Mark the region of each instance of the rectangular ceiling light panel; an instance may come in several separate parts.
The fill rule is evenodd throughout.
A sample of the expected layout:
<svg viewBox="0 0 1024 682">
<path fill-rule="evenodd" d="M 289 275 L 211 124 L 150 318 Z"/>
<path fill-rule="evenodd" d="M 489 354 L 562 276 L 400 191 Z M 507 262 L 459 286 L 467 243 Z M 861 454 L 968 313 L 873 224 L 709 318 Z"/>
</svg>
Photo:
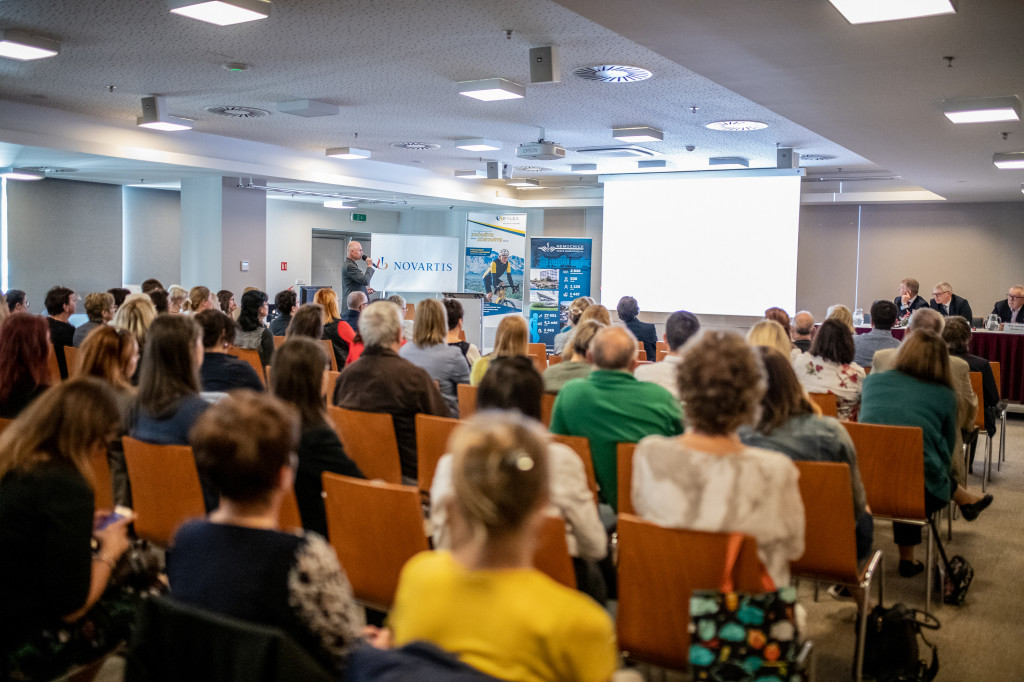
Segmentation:
<svg viewBox="0 0 1024 682">
<path fill-rule="evenodd" d="M 1007 121 L 1019 121 L 1021 116 L 1021 107 L 1019 99 L 1015 96 L 956 100 L 947 100 L 943 102 L 943 110 L 946 117 L 952 122 L 958 124 Z"/>
<path fill-rule="evenodd" d="M 1024 152 L 1013 152 L 1009 153 L 997 153 L 993 155 L 993 162 L 995 166 L 1003 170 L 1024 169 Z"/>
<path fill-rule="evenodd" d="M 487 173 L 482 170 L 454 170 L 454 176 L 458 178 L 469 179 L 487 179 Z"/>
<path fill-rule="evenodd" d="M 859 24 L 898 20 L 955 13 L 956 8 L 953 0 L 829 0 L 844 17 L 852 24 Z"/>
<path fill-rule="evenodd" d="M 345 159 L 367 159 L 371 157 L 371 151 L 359 149 L 352 147 L 342 147 L 338 148 L 326 149 L 326 156 L 334 158 Z"/>
<path fill-rule="evenodd" d="M 619 127 L 613 128 L 613 138 L 627 142 L 648 142 L 663 141 L 663 132 L 655 128 L 648 126 L 633 126 L 629 127 Z"/>
<path fill-rule="evenodd" d="M 340 209 L 353 209 L 357 207 L 349 204 L 343 200 L 328 200 L 323 203 L 325 208 Z"/>
<path fill-rule="evenodd" d="M 463 95 L 483 101 L 492 101 L 521 98 L 525 97 L 525 88 L 520 84 L 501 78 L 488 79 L 458 82 L 458 92 Z"/>
<path fill-rule="evenodd" d="M 51 57 L 59 54 L 59 42 L 27 34 L 20 31 L 0 30 L 0 57 L 25 61 Z"/>
<path fill-rule="evenodd" d="M 500 141 L 483 138 L 470 138 L 457 140 L 455 146 L 460 149 L 471 151 L 492 151 L 502 149 L 502 144 Z"/>
<path fill-rule="evenodd" d="M 220 26 L 224 26 L 267 18 L 270 13 L 271 2 L 264 0 L 212 0 L 208 1 L 194 0 L 167 0 L 170 12 Z"/>
</svg>

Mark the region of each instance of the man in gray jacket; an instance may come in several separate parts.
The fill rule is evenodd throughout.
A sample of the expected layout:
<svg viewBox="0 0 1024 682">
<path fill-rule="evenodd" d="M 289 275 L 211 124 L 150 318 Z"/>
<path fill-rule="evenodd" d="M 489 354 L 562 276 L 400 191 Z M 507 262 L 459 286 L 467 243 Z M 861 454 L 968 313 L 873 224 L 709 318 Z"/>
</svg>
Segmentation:
<svg viewBox="0 0 1024 682">
<path fill-rule="evenodd" d="M 854 336 L 854 343 L 856 351 L 854 361 L 862 367 L 871 367 L 873 360 L 874 353 L 879 350 L 889 348 L 897 348 L 900 342 L 892 336 L 891 329 L 898 313 L 895 304 L 886 300 L 879 300 L 874 302 L 870 310 L 872 330 L 867 333 Z"/>
</svg>

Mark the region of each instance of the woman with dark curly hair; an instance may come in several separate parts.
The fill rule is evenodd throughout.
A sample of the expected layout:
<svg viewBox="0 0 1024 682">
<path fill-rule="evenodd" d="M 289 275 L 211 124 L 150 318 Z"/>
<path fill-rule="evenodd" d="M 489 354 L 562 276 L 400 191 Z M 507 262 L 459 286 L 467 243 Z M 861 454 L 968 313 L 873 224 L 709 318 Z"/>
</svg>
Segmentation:
<svg viewBox="0 0 1024 682">
<path fill-rule="evenodd" d="M 242 297 L 241 308 L 238 320 L 238 329 L 235 335 L 235 345 L 240 348 L 247 349 L 253 349 L 259 351 L 261 362 L 264 367 L 270 364 L 274 348 L 273 336 L 268 328 L 263 324 L 268 312 L 267 302 L 268 298 L 264 292 L 254 289 L 244 293 Z"/>
<path fill-rule="evenodd" d="M 859 407 L 862 387 L 866 373 L 854 360 L 856 351 L 850 329 L 842 322 L 834 318 L 828 318 L 821 326 L 812 343 L 809 353 L 797 356 L 793 364 L 794 370 L 806 390 L 810 393 L 832 393 L 836 395 L 839 420 L 856 420 Z"/>
<path fill-rule="evenodd" d="M 681 358 L 678 374 L 680 397 L 686 406 L 687 430 L 679 437 L 648 436 L 637 444 L 633 466 L 632 499 L 637 515 L 663 526 L 715 532 L 742 532 L 757 539 L 759 556 L 777 586 L 789 584 L 789 562 L 802 556 L 804 549 L 804 510 L 798 486 L 798 469 L 784 454 L 744 445 L 736 432 L 741 426 L 755 423 L 766 385 L 764 370 L 754 350 L 735 332 L 709 331 L 689 343 Z"/>
</svg>

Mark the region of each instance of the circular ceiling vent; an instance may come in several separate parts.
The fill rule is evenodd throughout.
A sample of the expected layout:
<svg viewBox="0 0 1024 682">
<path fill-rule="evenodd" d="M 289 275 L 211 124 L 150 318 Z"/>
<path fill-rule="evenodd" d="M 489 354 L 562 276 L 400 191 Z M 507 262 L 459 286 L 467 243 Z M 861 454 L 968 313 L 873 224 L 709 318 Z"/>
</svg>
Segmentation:
<svg viewBox="0 0 1024 682">
<path fill-rule="evenodd" d="M 821 161 L 832 160 L 836 158 L 834 155 L 816 154 L 800 154 L 800 160 L 813 161 Z"/>
<path fill-rule="evenodd" d="M 552 170 L 544 167 L 534 166 L 522 166 L 520 167 L 514 167 L 514 170 L 523 172 L 528 173 L 547 172 Z"/>
<path fill-rule="evenodd" d="M 418 151 L 431 150 L 435 150 L 440 148 L 440 144 L 436 144 L 421 142 L 397 142 L 391 144 L 392 147 Z"/>
<path fill-rule="evenodd" d="M 719 121 L 706 124 L 706 128 L 713 130 L 732 132 L 755 131 L 769 127 L 766 123 L 755 121 Z"/>
<path fill-rule="evenodd" d="M 258 118 L 268 116 L 270 112 L 261 109 L 239 106 L 211 106 L 204 109 L 211 114 L 233 118 Z"/>
<path fill-rule="evenodd" d="M 19 169 L 40 173 L 49 174 L 62 174 L 78 172 L 79 169 L 75 168 L 65 167 L 41 166 L 20 166 Z"/>
<path fill-rule="evenodd" d="M 625 83 L 636 82 L 650 79 L 654 74 L 650 71 L 639 67 L 623 65 L 598 65 L 596 66 L 583 67 L 572 70 L 574 75 L 583 79 L 609 83 Z"/>
</svg>

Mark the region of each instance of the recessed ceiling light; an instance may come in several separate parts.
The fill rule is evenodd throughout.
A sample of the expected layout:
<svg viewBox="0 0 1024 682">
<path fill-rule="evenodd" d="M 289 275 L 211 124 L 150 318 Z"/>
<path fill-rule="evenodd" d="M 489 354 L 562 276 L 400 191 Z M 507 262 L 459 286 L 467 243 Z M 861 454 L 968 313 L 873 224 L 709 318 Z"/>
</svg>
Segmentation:
<svg viewBox="0 0 1024 682">
<path fill-rule="evenodd" d="M 0 57 L 26 61 L 56 56 L 59 52 L 60 42 L 36 36 L 30 35 L 21 31 L 4 29 L 0 31 Z"/>
<path fill-rule="evenodd" d="M 519 179 L 511 179 L 506 181 L 506 185 L 514 187 L 539 187 L 539 181 L 535 179 L 523 178 Z"/>
<path fill-rule="evenodd" d="M 41 180 L 45 178 L 45 174 L 40 172 L 30 170 L 22 168 L 5 167 L 7 168 L 0 168 L 0 177 L 12 180 L 22 180 L 26 181 Z"/>
<path fill-rule="evenodd" d="M 355 209 L 357 206 L 346 203 L 347 202 L 343 200 L 326 200 L 323 204 L 324 208 L 341 209 Z"/>
<path fill-rule="evenodd" d="M 993 155 L 993 161 L 994 165 L 1001 169 L 1024 169 L 1024 152 L 1013 152 L 1009 153 L 997 153 Z"/>
<path fill-rule="evenodd" d="M 649 79 L 654 75 L 651 71 L 639 67 L 623 65 L 598 65 L 574 69 L 573 74 L 579 78 L 607 83 L 629 83 L 643 81 Z"/>
<path fill-rule="evenodd" d="M 1015 96 L 987 98 L 973 99 L 947 100 L 943 102 L 943 112 L 950 121 L 957 124 L 1006 121 L 1020 121 L 1021 107 L 1019 99 Z"/>
<path fill-rule="evenodd" d="M 649 126 L 631 126 L 629 127 L 616 127 L 612 129 L 613 138 L 627 142 L 650 142 L 663 140 L 663 131 Z"/>
<path fill-rule="evenodd" d="M 570 164 L 570 171 L 574 173 L 586 174 L 587 173 L 597 173 L 597 164 L 591 163 L 582 163 L 580 164 Z"/>
<path fill-rule="evenodd" d="M 340 108 L 336 105 L 325 102 L 309 99 L 302 99 L 278 103 L 277 108 L 278 112 L 309 118 L 314 117 L 332 116 L 340 114 Z"/>
<path fill-rule="evenodd" d="M 487 179 L 487 173 L 482 170 L 454 170 L 454 177 L 465 179 Z"/>
<path fill-rule="evenodd" d="M 340 147 L 336 148 L 330 148 L 325 151 L 326 156 L 333 158 L 346 159 L 367 159 L 371 157 L 371 152 L 366 150 L 359 149 L 352 147 Z"/>
<path fill-rule="evenodd" d="M 483 101 L 492 101 L 521 98 L 525 97 L 525 88 L 520 84 L 501 78 L 458 82 L 458 93 L 473 98 Z"/>
<path fill-rule="evenodd" d="M 844 17 L 852 24 L 870 23 L 955 13 L 956 9 L 952 0 L 829 0 Z"/>
<path fill-rule="evenodd" d="M 456 148 L 472 151 L 490 151 L 503 149 L 501 141 L 483 138 L 468 138 L 456 140 Z"/>
<path fill-rule="evenodd" d="M 167 0 L 167 4 L 171 12 L 177 14 L 220 26 L 230 25 L 267 18 L 270 14 L 271 2 L 263 0 Z"/>
<path fill-rule="evenodd" d="M 749 121 L 733 120 L 731 121 L 718 121 L 706 124 L 706 128 L 719 131 L 738 132 L 761 130 L 767 128 L 768 124 L 757 121 Z"/>
<path fill-rule="evenodd" d="M 708 162 L 710 166 L 721 166 L 739 168 L 749 168 L 749 161 L 747 158 L 735 156 L 730 157 L 711 157 Z"/>
<path fill-rule="evenodd" d="M 642 160 L 637 162 L 637 169 L 662 169 L 667 168 L 669 164 L 667 160 Z"/>
<path fill-rule="evenodd" d="M 193 126 L 192 121 L 163 113 L 163 97 L 155 96 L 141 97 L 142 116 L 137 117 L 137 126 L 163 131 L 173 131 L 190 130 Z"/>
</svg>

